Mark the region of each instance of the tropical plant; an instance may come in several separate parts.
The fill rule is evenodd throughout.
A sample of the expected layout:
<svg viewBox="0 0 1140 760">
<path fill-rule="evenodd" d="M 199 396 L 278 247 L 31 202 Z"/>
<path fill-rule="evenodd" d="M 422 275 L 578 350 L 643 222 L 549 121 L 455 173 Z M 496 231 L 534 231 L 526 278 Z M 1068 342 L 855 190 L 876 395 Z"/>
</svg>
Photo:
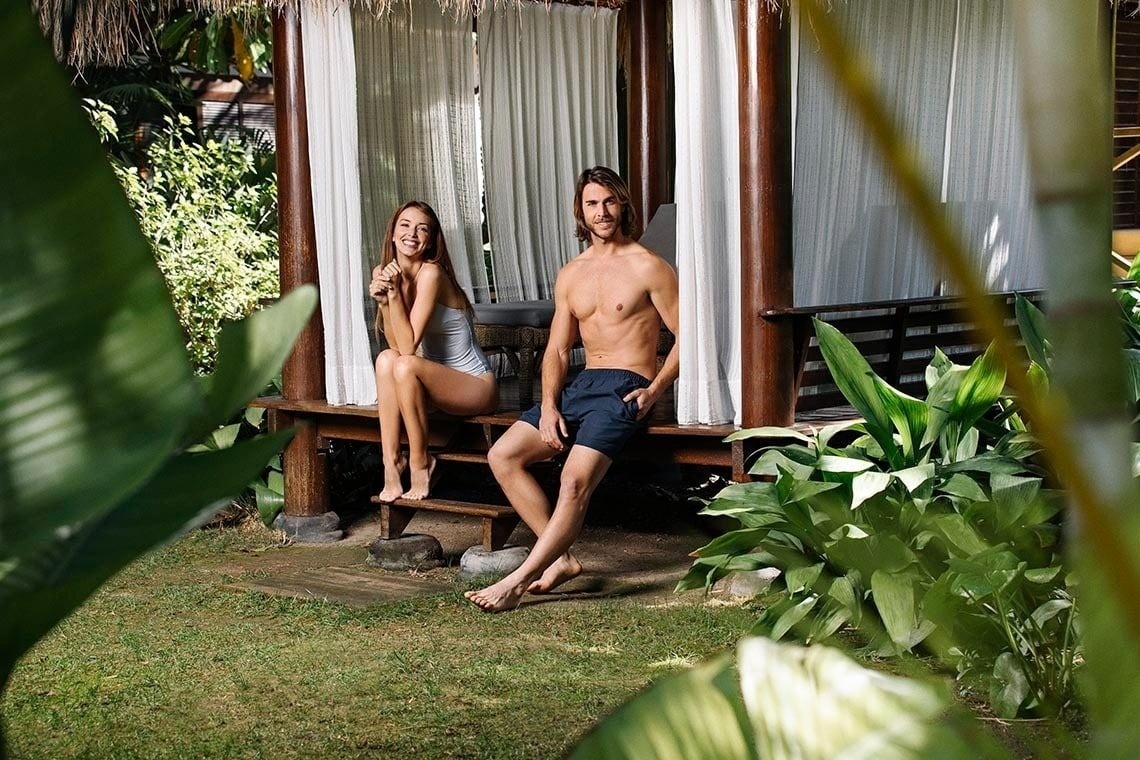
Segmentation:
<svg viewBox="0 0 1140 760">
<path fill-rule="evenodd" d="M 0 319 L 4 337 L 0 344 L 0 457 L 0 690 L 6 683 L 18 658 L 110 576 L 143 552 L 206 519 L 252 478 L 288 437 L 288 433 L 256 438 L 221 452 L 192 452 L 188 449 L 236 411 L 275 374 L 315 304 L 316 293 L 308 287 L 221 333 L 216 369 L 211 376 L 194 378 L 170 300 L 147 244 L 75 96 L 44 43 L 25 5 L 7 4 L 0 8 L 0 26 L 6 33 L 0 63 L 21 74 L 0 84 L 5 119 L 0 122 L 0 141 L 17 149 L 0 151 L 0 220 Z"/>
<path fill-rule="evenodd" d="M 249 140 L 195 139 L 186 117 L 165 120 L 166 125 L 148 149 L 148 166 L 146 170 L 114 160 L 113 164 L 171 292 L 192 361 L 198 372 L 209 372 L 214 364 L 218 331 L 223 323 L 246 317 L 278 293 L 276 186 L 272 152 Z"/>
<path fill-rule="evenodd" d="M 1140 727 L 1135 719 L 1140 703 L 1140 576 L 1134 557 L 1140 544 L 1136 486 L 1130 468 L 1130 420 L 1125 414 L 1124 376 L 1103 258 L 1109 247 L 1109 113 L 1103 27 L 1087 2 L 1064 0 L 1044 6 L 1027 0 L 1015 0 L 1022 92 L 1031 157 L 1035 201 L 1045 233 L 1042 237 L 1051 307 L 1050 330 L 1056 361 L 1048 395 L 1038 393 L 1032 374 L 1018 379 L 1017 395 L 1072 506 L 1071 514 L 1080 526 L 1068 544 L 1080 573 L 1079 596 L 1085 603 L 1081 635 L 1087 655 L 1081 692 L 1090 722 L 1087 747 L 1092 757 L 1132 758 L 1140 744 Z M 997 344 L 997 353 L 1006 367 L 1018 366 L 1018 350 L 1003 336 L 1002 317 L 991 306 L 969 264 L 970 259 L 886 110 L 870 87 L 854 55 L 817 0 L 802 0 L 800 7 L 820 38 L 820 46 L 846 93 L 940 259 L 969 300 L 976 322 Z M 782 710 L 782 703 L 769 703 L 776 725 L 765 727 L 783 741 L 774 751 L 763 734 L 741 752 L 705 753 L 713 747 L 685 717 L 675 714 L 667 732 L 643 713 L 628 708 L 615 715 L 603 741 L 593 743 L 585 756 L 640 757 L 634 750 L 651 746 L 656 753 L 682 757 L 829 756 L 815 750 L 813 732 L 835 734 L 852 727 L 845 716 L 859 712 L 870 693 L 841 679 L 818 680 L 813 685 L 829 695 L 842 695 L 829 723 L 805 723 L 805 712 Z M 988 753 L 938 740 L 921 749 L 890 741 L 879 755 L 897 757 L 974 757 Z M 743 694 L 751 693 L 748 670 L 741 667 L 739 684 Z M 783 695 L 785 683 L 768 681 L 771 693 Z M 957 730 L 978 736 L 979 725 L 958 725 Z M 846 747 L 860 748 L 865 733 L 856 733 Z M 653 689 L 638 700 L 655 699 Z"/>
<path fill-rule="evenodd" d="M 569 756 L 575 760 L 636 760 L 642 758 L 721 760 L 757 760 L 761 758 L 980 758 L 1001 756 L 1000 748 L 990 736 L 972 727 L 943 686 L 884 674 L 864 668 L 837 650 L 829 647 L 804 648 L 754 637 L 742 639 L 733 658 L 727 655 L 663 679 L 595 726 Z"/>
<path fill-rule="evenodd" d="M 697 560 L 677 589 L 707 588 L 729 572 L 771 566 L 781 570 L 755 629 L 778 639 L 792 631 L 811 643 L 827 639 L 851 624 L 867 632 L 874 648 L 883 654 L 909 651 L 922 642 L 965 672 L 981 668 L 994 673 L 993 703 L 1000 715 L 1014 716 L 1021 707 L 1061 706 L 1070 700 L 1077 651 L 1074 638 L 1075 609 L 1064 585 L 1055 519 L 1061 507 L 1060 496 L 1045 489 L 1032 459 L 1037 450 L 1009 400 L 1001 398 L 1005 374 L 987 351 L 968 367 L 956 365 L 938 351 L 927 372 L 928 396 L 923 401 L 899 392 L 875 374 L 853 345 L 830 325 L 816 321 L 818 344 L 835 382 L 865 421 L 830 427 L 809 436 L 784 427 L 743 430 L 729 438 L 796 439 L 793 443 L 763 447 L 749 472 L 768 480 L 727 486 L 702 513 L 739 520 L 742 528 L 721 535 L 695 553 Z"/>
</svg>

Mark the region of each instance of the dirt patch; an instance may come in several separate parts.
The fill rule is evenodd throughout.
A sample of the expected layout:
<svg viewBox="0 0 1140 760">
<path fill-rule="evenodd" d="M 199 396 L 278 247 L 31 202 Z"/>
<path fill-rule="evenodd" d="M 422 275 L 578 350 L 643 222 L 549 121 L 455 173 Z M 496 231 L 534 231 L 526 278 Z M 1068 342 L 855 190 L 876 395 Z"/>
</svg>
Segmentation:
<svg viewBox="0 0 1140 760">
<path fill-rule="evenodd" d="M 442 593 L 456 588 L 455 578 L 461 553 L 481 540 L 479 520 L 423 511 L 414 517 L 406 532 L 433 535 L 442 545 L 447 566 L 427 571 L 387 571 L 367 565 L 367 546 L 380 535 L 379 514 L 365 513 L 345 526 L 345 538 L 332 544 L 275 544 L 267 531 L 267 544 L 263 548 L 230 553 L 211 565 L 212 571 L 227 577 L 226 588 L 308 599 L 323 599 L 358 606 Z M 572 550 L 584 565 L 584 573 L 550 595 L 527 597 L 526 604 L 632 596 L 674 597 L 673 589 L 690 565 L 689 553 L 708 539 L 692 526 L 682 530 L 671 524 L 669 532 L 649 532 L 610 526 L 587 525 Z M 523 524 L 512 534 L 509 544 L 533 546 L 535 537 Z"/>
</svg>

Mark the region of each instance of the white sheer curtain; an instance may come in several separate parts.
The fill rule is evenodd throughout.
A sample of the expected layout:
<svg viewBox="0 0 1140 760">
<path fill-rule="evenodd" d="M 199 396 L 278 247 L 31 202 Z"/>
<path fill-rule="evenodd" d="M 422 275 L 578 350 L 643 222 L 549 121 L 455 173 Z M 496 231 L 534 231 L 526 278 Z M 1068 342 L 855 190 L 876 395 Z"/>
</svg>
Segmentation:
<svg viewBox="0 0 1140 760">
<path fill-rule="evenodd" d="M 847 37 L 860 52 L 908 140 L 918 149 L 915 157 L 932 181 L 941 183 L 942 199 L 961 226 L 993 290 L 1032 287 L 1041 281 L 1031 255 L 1032 222 L 1023 145 L 1018 126 L 1012 32 L 1005 0 L 860 0 L 831 6 Z M 793 224 L 796 306 L 808 306 L 936 295 L 945 289 L 925 241 L 825 65 L 809 27 L 798 29 Z"/>
<path fill-rule="evenodd" d="M 475 53 L 471 18 L 467 13 L 442 12 L 436 0 L 403 0 L 377 19 L 359 8 L 352 11 L 358 84 L 357 101 L 360 142 L 359 154 L 365 246 L 370 268 L 378 260 L 380 243 L 390 216 L 401 203 L 414 199 L 428 202 L 438 213 L 459 282 L 477 302 L 490 300 L 482 247 Z"/>
<path fill-rule="evenodd" d="M 1041 258 L 1037 253 L 1037 224 L 1031 200 L 1026 148 L 1019 122 L 1020 111 L 1013 40 L 1013 12 L 1009 2 L 986 2 L 958 0 L 957 49 L 947 155 L 944 198 L 961 222 L 979 268 L 991 290 L 1004 291 L 1044 287 L 1044 276 Z"/>
<path fill-rule="evenodd" d="M 376 399 L 368 326 L 363 318 L 364 306 L 360 212 L 360 186 L 357 168 L 356 79 L 352 30 L 347 7 L 301 5 L 301 16 L 310 164 L 322 319 L 324 328 L 326 397 L 331 404 L 372 404 Z"/>
<path fill-rule="evenodd" d="M 478 41 L 486 199 L 497 300 L 511 301 L 553 298 L 553 283 L 560 267 L 580 251 L 572 215 L 572 200 L 577 176 L 583 169 L 600 164 L 617 169 L 616 50 L 617 12 L 609 9 L 528 3 L 486 11 L 479 16 Z"/>
<path fill-rule="evenodd" d="M 676 391 L 677 417 L 682 424 L 739 422 L 741 410 L 739 141 L 735 28 L 730 0 L 674 0 L 672 25 L 676 91 L 676 142 L 677 262 L 680 292 L 681 373 Z"/>
</svg>

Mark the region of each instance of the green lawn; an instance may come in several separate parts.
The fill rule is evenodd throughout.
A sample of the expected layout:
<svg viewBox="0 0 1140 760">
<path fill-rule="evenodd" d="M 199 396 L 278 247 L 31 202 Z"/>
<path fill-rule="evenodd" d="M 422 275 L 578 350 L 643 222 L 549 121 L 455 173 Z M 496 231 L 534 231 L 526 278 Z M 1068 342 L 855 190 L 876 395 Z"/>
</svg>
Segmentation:
<svg viewBox="0 0 1140 760">
<path fill-rule="evenodd" d="M 11 757 L 256 757 L 282 755 L 353 757 L 549 757 L 561 754 L 596 721 L 655 678 L 734 645 L 755 618 L 755 611 L 705 603 L 699 594 L 688 594 L 667 605 L 633 597 L 533 605 L 509 615 L 491 616 L 478 612 L 462 599 L 460 585 L 447 593 L 359 609 L 332 603 L 273 597 L 223 588 L 234 579 L 219 570 L 226 558 L 252 551 L 278 551 L 264 530 L 202 530 L 128 568 L 21 661 L 1 705 Z"/>
</svg>

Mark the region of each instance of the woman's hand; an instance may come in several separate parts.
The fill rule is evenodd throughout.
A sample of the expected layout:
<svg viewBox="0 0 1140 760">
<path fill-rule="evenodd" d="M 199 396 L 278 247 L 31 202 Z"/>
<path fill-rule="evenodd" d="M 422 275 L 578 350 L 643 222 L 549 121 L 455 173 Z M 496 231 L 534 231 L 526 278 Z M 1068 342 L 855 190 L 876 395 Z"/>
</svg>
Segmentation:
<svg viewBox="0 0 1140 760">
<path fill-rule="evenodd" d="M 397 260 L 392 260 L 381 272 L 381 278 L 386 280 L 390 285 L 390 289 L 394 290 L 398 290 L 400 286 L 402 277 L 402 271 Z"/>
<path fill-rule="evenodd" d="M 385 276 L 381 267 L 377 266 L 372 273 L 372 279 L 369 286 L 369 294 L 382 306 L 386 306 L 388 302 L 389 296 L 392 286 L 389 278 Z"/>
</svg>

